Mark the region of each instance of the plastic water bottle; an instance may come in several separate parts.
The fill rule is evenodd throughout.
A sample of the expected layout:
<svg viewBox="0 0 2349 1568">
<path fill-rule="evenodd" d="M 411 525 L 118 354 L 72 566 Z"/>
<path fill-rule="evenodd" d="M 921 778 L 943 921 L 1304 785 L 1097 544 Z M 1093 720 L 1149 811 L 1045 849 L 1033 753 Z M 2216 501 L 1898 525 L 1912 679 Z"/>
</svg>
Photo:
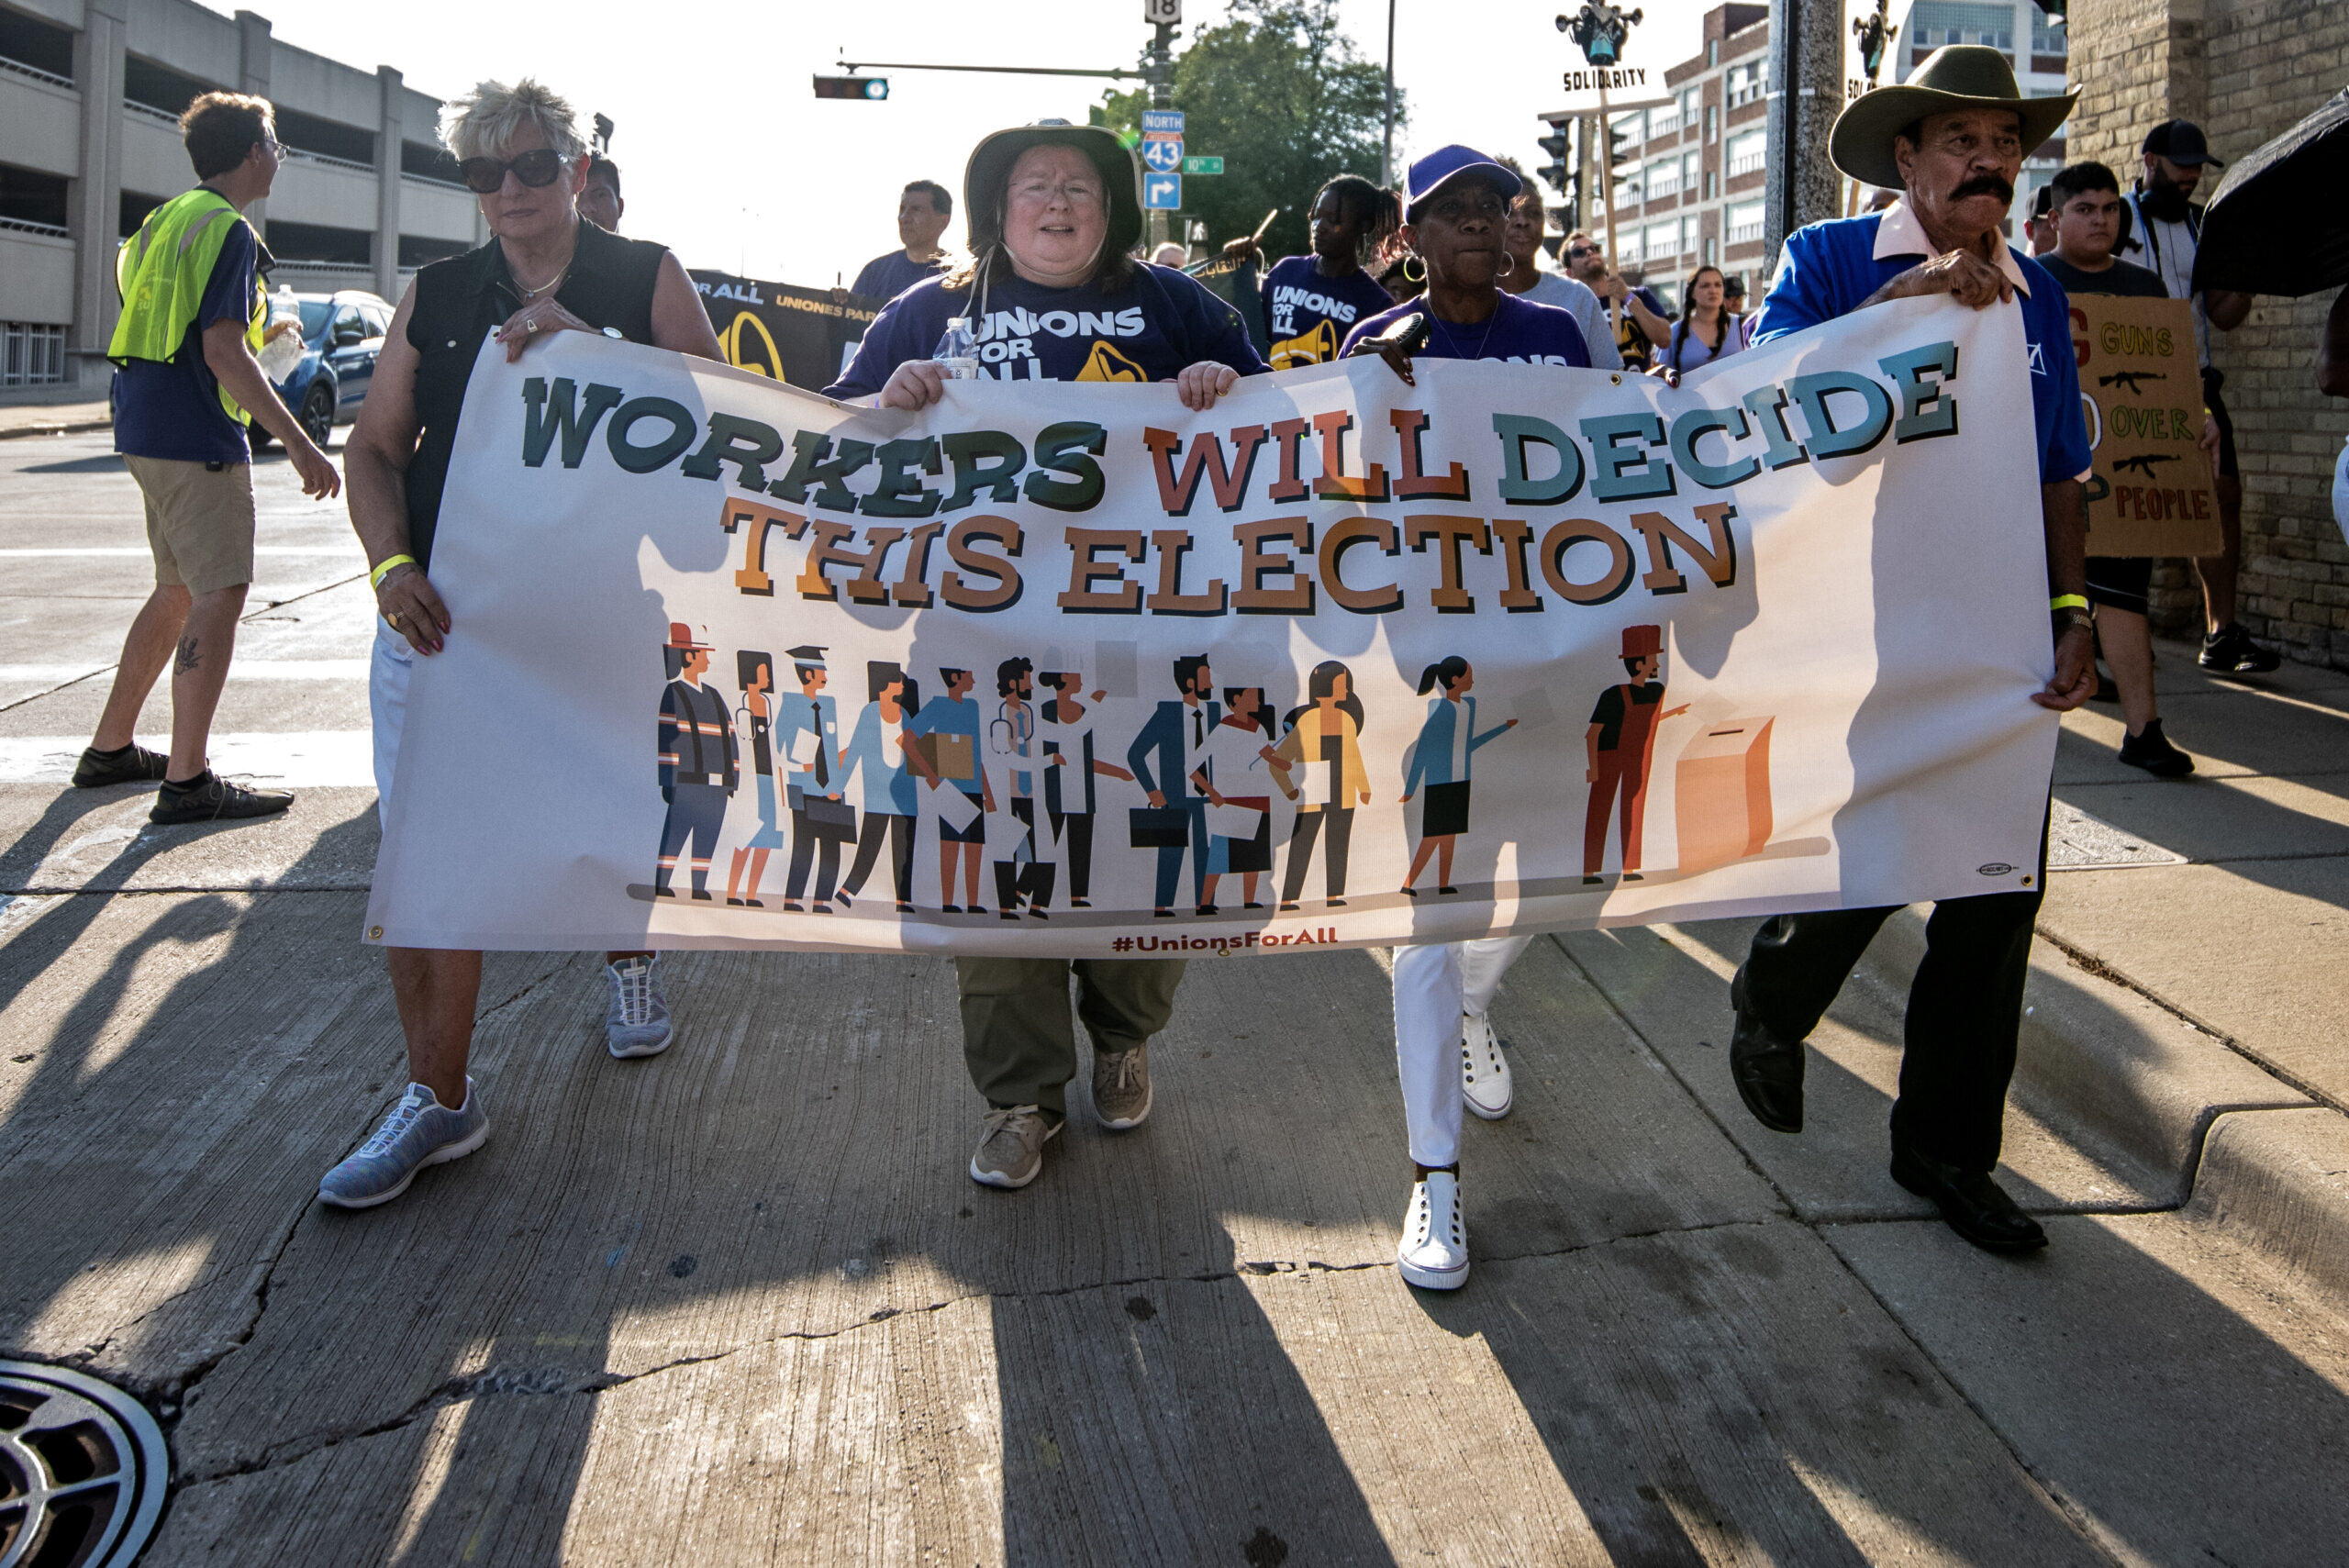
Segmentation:
<svg viewBox="0 0 2349 1568">
<path fill-rule="evenodd" d="M 264 329 L 264 344 L 258 357 L 265 377 L 273 384 L 285 380 L 297 367 L 307 350 L 300 330 L 300 305 L 290 287 L 282 285 L 269 300 L 269 315 Z"/>
<path fill-rule="evenodd" d="M 978 379 L 979 362 L 976 341 L 967 317 L 951 317 L 934 351 L 933 360 L 941 365 L 946 379 Z"/>
</svg>

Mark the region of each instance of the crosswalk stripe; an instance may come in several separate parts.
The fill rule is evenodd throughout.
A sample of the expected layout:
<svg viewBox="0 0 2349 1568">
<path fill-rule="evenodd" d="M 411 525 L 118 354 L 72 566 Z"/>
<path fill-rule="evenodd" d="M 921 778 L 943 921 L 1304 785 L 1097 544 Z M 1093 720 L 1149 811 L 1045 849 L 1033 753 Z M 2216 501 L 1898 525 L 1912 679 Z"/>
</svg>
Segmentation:
<svg viewBox="0 0 2349 1568">
<path fill-rule="evenodd" d="M 209 760 L 215 772 L 248 784 L 283 787 L 373 786 L 372 735 L 367 729 L 319 731 L 215 733 L 208 740 Z M 0 784 L 67 784 L 89 739 L 85 735 L 36 737 L 0 737 Z M 139 735 L 139 743 L 158 751 L 169 751 L 169 734 Z"/>
</svg>

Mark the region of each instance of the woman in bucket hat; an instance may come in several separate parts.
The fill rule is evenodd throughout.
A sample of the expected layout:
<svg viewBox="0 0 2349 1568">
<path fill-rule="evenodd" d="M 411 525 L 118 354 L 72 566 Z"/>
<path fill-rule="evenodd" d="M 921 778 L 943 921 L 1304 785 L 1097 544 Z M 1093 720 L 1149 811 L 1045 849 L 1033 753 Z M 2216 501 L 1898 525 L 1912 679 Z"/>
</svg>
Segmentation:
<svg viewBox="0 0 2349 1568">
<path fill-rule="evenodd" d="M 1265 371 L 1238 313 L 1182 272 L 1130 259 L 1143 226 L 1134 160 L 1110 132 L 1097 128 L 1041 124 L 996 132 L 979 142 L 965 172 L 970 261 L 951 273 L 918 284 L 892 302 L 873 323 L 848 371 L 824 395 L 837 398 L 877 396 L 881 406 L 918 410 L 940 397 L 949 371 L 934 358 L 953 319 L 968 320 L 980 377 L 999 380 L 1175 382 L 1186 407 L 1207 409 L 1242 375 Z"/>
<path fill-rule="evenodd" d="M 957 318 L 967 322 L 970 339 L 953 343 L 957 358 L 975 358 L 978 377 L 1001 381 L 1174 382 L 1186 407 L 1206 410 L 1241 376 L 1266 371 L 1238 313 L 1182 272 L 1130 259 L 1143 227 L 1133 157 L 1107 129 L 1049 123 L 999 131 L 981 140 L 967 164 L 964 196 L 970 261 L 945 276 L 916 284 L 883 309 L 830 397 L 874 397 L 881 406 L 919 410 L 941 397 L 950 369 L 935 358 Z M 1068 995 L 1072 967 L 1079 987 L 1078 1007 L 1094 1047 L 1092 1085 L 1096 1118 L 1116 1131 L 1140 1125 L 1152 1106 L 1146 1044 L 1169 1018 L 1184 960 L 963 958 L 956 961 L 967 1070 L 988 1105 L 967 1173 L 981 1184 L 1016 1190 L 1041 1173 L 1044 1144 L 1061 1130 L 1077 1057 Z"/>
</svg>

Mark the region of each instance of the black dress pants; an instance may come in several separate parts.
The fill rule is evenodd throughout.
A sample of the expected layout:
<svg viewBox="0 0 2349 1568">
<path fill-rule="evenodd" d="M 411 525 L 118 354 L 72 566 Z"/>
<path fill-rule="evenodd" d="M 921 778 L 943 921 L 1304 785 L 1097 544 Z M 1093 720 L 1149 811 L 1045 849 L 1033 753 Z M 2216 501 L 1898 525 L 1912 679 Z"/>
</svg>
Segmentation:
<svg viewBox="0 0 2349 1568">
<path fill-rule="evenodd" d="M 2032 937 L 2045 880 L 2045 831 L 2032 889 L 1936 902 L 1927 926 L 1927 948 L 1909 994 L 1898 1093 L 1890 1118 L 1893 1143 L 1970 1172 L 1987 1174 L 1998 1162 L 2005 1095 L 2013 1073 Z M 1814 1029 L 1894 906 L 1778 916 L 1757 930 L 1742 973 L 1746 1005 L 1782 1040 L 1803 1040 Z"/>
</svg>

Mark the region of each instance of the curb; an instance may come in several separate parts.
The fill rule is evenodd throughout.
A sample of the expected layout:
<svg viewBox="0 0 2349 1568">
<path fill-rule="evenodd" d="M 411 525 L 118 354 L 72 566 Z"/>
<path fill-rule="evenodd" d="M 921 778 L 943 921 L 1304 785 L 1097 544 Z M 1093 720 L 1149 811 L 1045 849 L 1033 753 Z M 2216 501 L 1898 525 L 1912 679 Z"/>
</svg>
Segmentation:
<svg viewBox="0 0 2349 1568">
<path fill-rule="evenodd" d="M 0 428 L 0 439 L 43 436 L 57 436 L 109 429 L 112 423 L 110 417 Z"/>
<path fill-rule="evenodd" d="M 2146 997 L 2076 962 L 2065 950 L 2043 939 L 2033 943 L 2012 1094 L 2014 1103 L 2095 1152 L 2147 1171 L 2151 1193 L 2166 1207 L 2185 1205 L 2192 1195 L 2207 1132 L 2221 1117 L 2238 1112 L 2307 1109 L 2318 1103 Z M 1862 966 L 1904 995 L 1925 947 L 1925 914 L 1914 906 L 1888 920 Z"/>
<path fill-rule="evenodd" d="M 2223 1233 L 2296 1283 L 2349 1313 L 2349 1118 L 2316 1101 L 2141 994 L 2079 963 L 2063 948 L 2045 939 L 2034 944 L 2012 1095 L 2015 1104 L 2090 1150 L 2147 1169 L 2181 1217 Z M 1904 992 L 1924 949 L 1924 916 L 1913 906 L 1890 919 L 1861 966 Z"/>
<path fill-rule="evenodd" d="M 2194 1195 L 2184 1213 L 2199 1222 L 2223 1228 L 2294 1281 L 2329 1298 L 2333 1306 L 2349 1313 L 2349 1120 L 2328 1107 L 2272 1113 L 2224 1115 L 2212 1127 L 2204 1150 Z"/>
</svg>

